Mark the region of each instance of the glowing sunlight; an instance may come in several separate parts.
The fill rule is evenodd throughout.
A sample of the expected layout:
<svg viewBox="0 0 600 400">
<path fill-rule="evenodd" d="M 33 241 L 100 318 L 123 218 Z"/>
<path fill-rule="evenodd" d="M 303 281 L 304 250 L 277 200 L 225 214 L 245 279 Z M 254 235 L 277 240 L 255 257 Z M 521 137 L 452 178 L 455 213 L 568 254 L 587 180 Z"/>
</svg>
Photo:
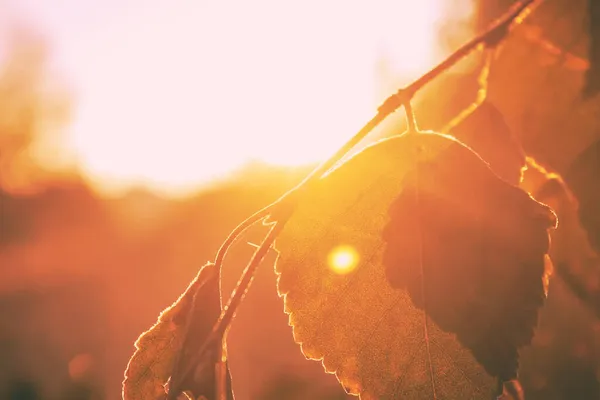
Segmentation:
<svg viewBox="0 0 600 400">
<path fill-rule="evenodd" d="M 104 190 L 117 190 L 133 183 L 144 184 L 163 190 L 185 192 L 234 170 L 253 160 L 280 165 L 300 165 L 324 159 L 369 119 L 383 99 L 399 83 L 415 78 L 433 65 L 439 52 L 437 34 L 441 10 L 437 0 L 419 2 L 383 0 L 368 2 L 317 1 L 287 2 L 262 0 L 250 2 L 188 2 L 148 7 L 146 11 L 125 12 L 105 26 L 96 27 L 93 35 L 80 40 L 72 39 L 63 57 L 71 69 L 77 92 L 77 107 L 66 145 L 67 149 L 87 176 Z M 377 71 L 383 59 L 395 82 L 383 82 Z"/>
<path fill-rule="evenodd" d="M 347 274 L 353 271 L 357 265 L 359 260 L 359 256 L 357 252 L 353 247 L 349 246 L 340 246 L 335 248 L 329 253 L 328 258 L 328 264 L 331 270 L 335 272 L 340 275 Z"/>
</svg>

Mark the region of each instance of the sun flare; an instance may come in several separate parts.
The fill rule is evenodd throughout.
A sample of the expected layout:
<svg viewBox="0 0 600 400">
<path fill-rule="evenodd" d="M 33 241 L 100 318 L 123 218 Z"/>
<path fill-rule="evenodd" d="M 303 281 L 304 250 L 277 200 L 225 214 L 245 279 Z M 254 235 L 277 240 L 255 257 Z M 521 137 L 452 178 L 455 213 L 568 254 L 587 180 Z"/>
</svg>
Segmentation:
<svg viewBox="0 0 600 400">
<path fill-rule="evenodd" d="M 75 121 L 70 128 L 67 148 L 76 158 L 81 169 L 101 190 L 116 190 L 136 184 L 183 193 L 239 168 L 251 161 L 294 166 L 316 162 L 328 156 L 372 117 L 378 105 L 398 84 L 415 78 L 433 65 L 439 52 L 437 32 L 442 12 L 439 0 L 417 2 L 384 0 L 370 2 L 308 1 L 296 3 L 262 0 L 254 2 L 236 1 L 234 10 L 229 2 L 192 2 L 118 20 L 77 49 L 77 70 L 74 74 L 79 92 Z M 380 76 L 382 60 L 389 77 Z"/>
<path fill-rule="evenodd" d="M 359 260 L 359 256 L 356 250 L 351 246 L 343 245 L 345 246 L 339 246 L 331 250 L 328 256 L 328 264 L 330 269 L 336 273 L 342 275 L 347 274 L 351 272 L 355 269 L 358 264 Z"/>
</svg>

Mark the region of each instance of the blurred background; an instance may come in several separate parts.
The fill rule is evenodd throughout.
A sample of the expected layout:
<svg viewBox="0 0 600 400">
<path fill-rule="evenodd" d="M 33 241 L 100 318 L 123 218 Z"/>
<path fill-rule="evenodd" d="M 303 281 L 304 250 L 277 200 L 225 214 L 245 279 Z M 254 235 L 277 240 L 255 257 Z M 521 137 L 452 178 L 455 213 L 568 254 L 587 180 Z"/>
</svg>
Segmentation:
<svg viewBox="0 0 600 400">
<path fill-rule="evenodd" d="M 509 0 L 333 1 L 280 2 L 272 0 L 239 1 L 93 0 L 0 0 L 0 399 L 120 400 L 121 380 L 136 337 L 154 323 L 159 312 L 177 298 L 235 225 L 288 190 L 367 122 L 387 96 L 425 72 L 512 5 Z M 548 189 L 539 194 L 567 221 L 558 239 L 562 274 L 555 275 L 534 346 L 524 354 L 522 379 L 529 396 L 535 399 L 599 399 L 600 370 L 600 265 L 597 254 L 600 249 L 600 102 L 594 94 L 582 95 L 599 52 L 594 52 L 594 26 L 585 0 L 547 0 L 510 37 L 491 63 L 488 97 L 481 108 L 451 131 L 479 151 L 500 172 L 515 166 L 510 151 L 522 148 L 546 167 L 562 175 L 571 191 L 569 200 L 533 177 L 528 190 Z M 231 328 L 229 349 L 236 399 L 347 399 L 333 376 L 324 374 L 320 363 L 305 360 L 293 341 L 281 300 L 277 298 L 272 254 L 260 271 Z M 432 83 L 414 100 L 421 127 L 439 130 L 476 99 L 482 58 L 480 53 L 470 56 Z M 241 243 L 230 254 L 223 275 L 225 296 L 232 290 L 253 248 Z M 405 123 L 400 115 L 393 115 L 368 140 L 402 132 Z"/>
</svg>

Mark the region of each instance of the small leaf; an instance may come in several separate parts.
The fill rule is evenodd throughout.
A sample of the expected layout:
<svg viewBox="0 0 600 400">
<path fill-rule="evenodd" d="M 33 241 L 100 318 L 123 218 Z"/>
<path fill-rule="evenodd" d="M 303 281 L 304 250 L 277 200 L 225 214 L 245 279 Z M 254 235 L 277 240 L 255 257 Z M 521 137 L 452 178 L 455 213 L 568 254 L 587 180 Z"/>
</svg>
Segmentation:
<svg viewBox="0 0 600 400">
<path fill-rule="evenodd" d="M 174 364 L 169 385 L 169 392 L 173 391 L 173 395 L 168 398 L 174 398 L 180 392 L 189 393 L 191 398 L 205 397 L 210 400 L 217 398 L 216 376 L 216 369 L 222 347 L 221 339 L 209 344 L 208 350 L 202 357 L 197 358 L 201 348 L 209 336 L 221 313 L 221 305 L 219 281 L 220 275 L 216 270 L 207 278 L 202 286 L 197 289 L 189 315 L 182 345 Z M 228 400 L 234 400 L 228 363 L 225 363 L 225 389 Z M 211 268 L 217 268 L 212 263 Z"/>
<path fill-rule="evenodd" d="M 548 229 L 556 224 L 554 213 L 521 190 L 499 179 L 478 155 L 452 137 L 434 133 L 419 133 L 386 139 L 370 146 L 325 176 L 303 200 L 276 243 L 280 254 L 276 268 L 279 277 L 278 286 L 296 340 L 307 358 L 321 360 L 326 371 L 334 373 L 348 393 L 360 395 L 362 399 L 431 398 L 445 399 L 494 398 L 498 395 L 497 381 L 509 381 L 516 377 L 517 349 L 529 343 L 544 294 L 545 255 L 548 249 Z"/>
<path fill-rule="evenodd" d="M 191 339 L 190 333 L 196 333 L 195 326 L 204 324 L 209 331 L 220 314 L 220 302 L 218 288 L 218 272 L 213 264 L 209 263 L 202 268 L 179 299 L 161 313 L 155 325 L 141 335 L 135 343 L 136 350 L 128 363 L 123 384 L 123 400 L 167 399 L 165 386 L 172 374 L 178 354 Z M 209 379 L 214 383 L 214 376 L 211 372 Z M 204 309 L 194 307 L 194 302 Z M 214 296 L 216 286 L 216 303 Z"/>
</svg>

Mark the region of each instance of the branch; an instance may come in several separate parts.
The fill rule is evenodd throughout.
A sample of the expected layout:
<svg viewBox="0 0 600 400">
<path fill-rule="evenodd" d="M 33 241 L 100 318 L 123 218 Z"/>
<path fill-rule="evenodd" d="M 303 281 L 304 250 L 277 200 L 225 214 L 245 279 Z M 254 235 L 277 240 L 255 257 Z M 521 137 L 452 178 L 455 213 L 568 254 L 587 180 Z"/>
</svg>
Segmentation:
<svg viewBox="0 0 600 400">
<path fill-rule="evenodd" d="M 434 68 L 416 80 L 405 88 L 401 89 L 395 94 L 389 97 L 378 110 L 380 114 L 388 115 L 392 113 L 412 98 L 416 92 L 482 45 L 486 47 L 495 47 L 504 40 L 514 25 L 521 23 L 535 5 L 541 3 L 542 0 L 525 0 L 514 4 L 506 14 L 495 22 L 485 31 L 473 39 L 462 46 Z"/>
</svg>

